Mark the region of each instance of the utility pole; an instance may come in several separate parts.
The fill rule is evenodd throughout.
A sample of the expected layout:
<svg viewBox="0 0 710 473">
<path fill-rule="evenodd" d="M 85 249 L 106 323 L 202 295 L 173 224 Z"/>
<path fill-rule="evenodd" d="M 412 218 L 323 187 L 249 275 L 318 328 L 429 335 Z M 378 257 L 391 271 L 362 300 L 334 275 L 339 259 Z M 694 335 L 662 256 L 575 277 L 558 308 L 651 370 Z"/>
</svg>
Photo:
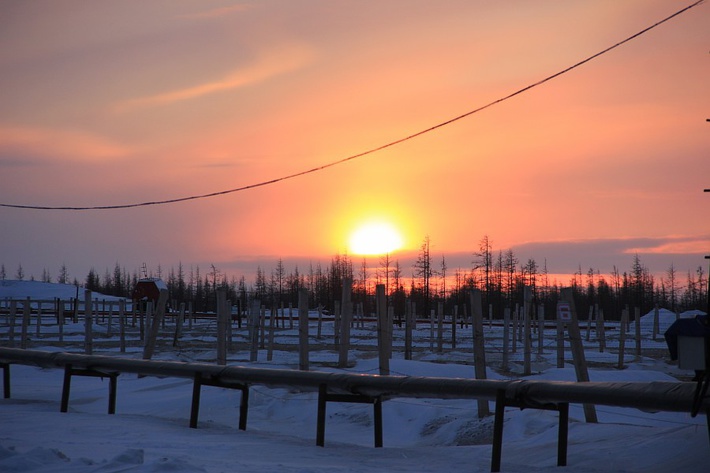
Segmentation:
<svg viewBox="0 0 710 473">
<path fill-rule="evenodd" d="M 710 317 L 710 265 L 709 263 L 708 270 L 708 285 L 706 294 L 707 300 L 706 314 Z M 706 255 L 704 259 L 710 260 L 710 255 Z M 704 192 L 710 192 L 710 189 L 704 189 Z M 707 119 L 708 122 L 710 122 L 710 119 Z"/>
<path fill-rule="evenodd" d="M 707 298 L 707 302 L 706 313 L 710 318 L 710 263 L 709 266 L 709 273 L 707 278 L 708 280 L 708 284 L 706 296 Z M 710 188 L 706 188 L 703 192 L 710 192 Z M 710 255 L 706 255 L 705 258 L 706 259 L 710 260 Z M 706 118 L 706 122 L 710 122 L 710 118 Z"/>
</svg>

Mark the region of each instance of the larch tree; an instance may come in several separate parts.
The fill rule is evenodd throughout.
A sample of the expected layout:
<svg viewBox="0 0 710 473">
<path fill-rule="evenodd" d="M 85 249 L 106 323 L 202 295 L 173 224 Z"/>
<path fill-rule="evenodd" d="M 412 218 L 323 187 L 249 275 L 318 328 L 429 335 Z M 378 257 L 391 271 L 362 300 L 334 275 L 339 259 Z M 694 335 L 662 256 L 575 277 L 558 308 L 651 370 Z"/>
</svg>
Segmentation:
<svg viewBox="0 0 710 473">
<path fill-rule="evenodd" d="M 424 300 L 424 313 L 426 316 L 429 312 L 430 302 L 430 285 L 433 272 L 431 263 L 430 244 L 430 238 L 427 234 L 421 246 L 419 254 L 414 266 L 414 276 L 421 281 L 421 287 Z"/>
</svg>

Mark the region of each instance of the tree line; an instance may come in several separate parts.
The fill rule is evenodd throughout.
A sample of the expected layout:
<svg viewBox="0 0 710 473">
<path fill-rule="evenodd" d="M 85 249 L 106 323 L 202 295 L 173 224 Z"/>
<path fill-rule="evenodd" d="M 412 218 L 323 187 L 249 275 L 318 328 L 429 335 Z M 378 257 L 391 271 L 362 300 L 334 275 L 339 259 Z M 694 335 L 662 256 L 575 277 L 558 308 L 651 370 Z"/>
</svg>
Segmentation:
<svg viewBox="0 0 710 473">
<path fill-rule="evenodd" d="M 166 271 L 160 266 L 150 272 L 144 267 L 140 276 L 137 269 L 130 273 L 117 263 L 111 272 L 108 268 L 101 275 L 92 268 L 83 281 L 70 280 L 66 265 L 61 266 L 56 282 L 77 285 L 96 292 L 127 298 L 141 277 L 158 277 L 166 282 L 172 303 L 191 303 L 195 311 L 211 311 L 215 309 L 217 289 L 223 288 L 234 305 L 245 309 L 251 300 L 258 300 L 269 308 L 297 306 L 299 289 L 307 288 L 311 307 L 319 306 L 332 311 L 341 297 L 343 277 L 353 280 L 353 302 L 361 305 L 366 315 L 374 310 L 375 286 L 382 284 L 397 317 L 404 315 L 407 300 L 413 302 L 418 315 L 427 316 L 442 305 L 449 315 L 457 305 L 460 315 L 465 313 L 471 288 L 482 290 L 483 303 L 494 318 L 502 318 L 505 307 L 513 309 L 523 301 L 524 287 L 530 286 L 535 306 L 543 304 L 548 318 L 553 318 L 561 284 L 557 280 L 551 281 L 545 259 L 541 264 L 533 258 L 521 263 L 512 249 L 494 250 L 487 234 L 480 240 L 477 250 L 473 252 L 470 267 L 449 269 L 445 256 L 432 256 L 430 238 L 425 236 L 412 268 L 403 268 L 397 259 L 388 254 L 380 257 L 376 268 L 371 267 L 365 258 L 358 262 L 345 253 L 332 256 L 329 264 L 312 263 L 303 271 L 296 266 L 288 271 L 280 258 L 269 271 L 258 266 L 253 280 L 227 275 L 212 264 L 206 271 L 195 265 L 187 269 L 180 263 Z M 629 269 L 622 271 L 614 265 L 610 274 L 591 267 L 583 272 L 581 266 L 564 286 L 572 287 L 578 311 L 594 305 L 603 310 L 606 319 L 619 320 L 622 309 L 638 307 L 645 314 L 656 305 L 675 311 L 694 309 L 707 310 L 708 276 L 701 266 L 682 275 L 672 264 L 661 277 L 654 277 L 636 254 Z M 24 272 L 20 264 L 13 279 L 25 280 Z M 53 282 L 48 270 L 44 270 L 40 281 Z M 4 264 L 0 268 L 0 281 L 8 278 Z"/>
</svg>

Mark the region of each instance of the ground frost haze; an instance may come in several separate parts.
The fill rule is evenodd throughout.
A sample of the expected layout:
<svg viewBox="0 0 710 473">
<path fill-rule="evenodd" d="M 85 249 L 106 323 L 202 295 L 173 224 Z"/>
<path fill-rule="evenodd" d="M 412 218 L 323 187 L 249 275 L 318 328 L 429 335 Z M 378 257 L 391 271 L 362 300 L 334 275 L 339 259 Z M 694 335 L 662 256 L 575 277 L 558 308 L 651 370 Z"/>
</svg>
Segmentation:
<svg viewBox="0 0 710 473">
<path fill-rule="evenodd" d="M 238 430 L 240 391 L 204 386 L 202 390 L 198 429 L 188 428 L 192 390 L 192 380 L 119 375 L 116 415 L 107 415 L 108 379 L 73 377 L 69 413 L 59 413 L 63 374 L 61 370 L 12 365 L 12 398 L 0 400 L 0 472 L 96 473 L 141 472 L 208 472 L 310 473 L 490 471 L 493 417 L 478 419 L 475 401 L 395 398 L 383 403 L 384 449 L 373 448 L 373 417 L 371 405 L 328 402 L 325 447 L 315 446 L 317 393 L 288 389 L 272 389 L 256 385 L 250 389 L 247 431 Z M 557 412 L 507 408 L 501 470 L 505 472 L 706 472 L 710 466 L 710 444 L 705 416 L 597 406 L 598 424 L 586 424 L 581 405 L 570 405 L 568 467 L 556 467 Z M 637 360 L 629 348 L 623 370 L 615 370 L 618 330 L 607 330 L 607 351 L 600 353 L 594 335 L 584 344 L 592 381 L 670 381 L 690 375 L 669 362 L 664 341 L 652 339 L 652 314 L 642 317 L 644 356 Z M 415 332 L 415 361 L 403 360 L 401 329 L 395 328 L 395 347 L 390 367 L 395 375 L 460 377 L 473 378 L 471 328 L 457 330 L 457 348 L 453 350 L 447 340 L 442 354 L 430 349 L 429 326 L 422 323 Z M 196 320 L 192 331 L 186 330 L 176 349 L 172 347 L 173 322 L 169 321 L 157 344 L 155 359 L 215 362 L 214 321 Z M 273 362 L 266 362 L 266 350 L 260 350 L 258 362 L 250 363 L 245 329 L 236 330 L 228 364 L 293 369 L 298 367 L 297 329 L 278 328 Z M 37 339 L 34 326 L 30 329 L 31 349 L 82 352 L 84 324 L 66 324 L 63 344 L 58 343 L 57 327 L 48 316 Z M 372 349 L 376 339 L 375 328 L 367 325 L 354 328 L 349 372 L 375 374 L 379 365 Z M 533 356 L 538 368 L 528 379 L 575 380 L 568 353 L 564 369 L 556 368 L 554 329 L 546 329 L 543 355 Z M 332 349 L 333 323 L 327 320 L 322 327 L 323 338 L 315 339 L 316 326 L 311 327 L 311 367 L 315 370 L 335 371 L 339 353 Z M 499 371 L 502 328 L 485 324 L 489 379 L 506 378 Z M 118 355 L 115 326 L 109 339 L 106 319 L 97 319 L 93 353 Z M 128 352 L 122 356 L 141 358 L 142 348 L 135 329 L 129 328 Z M 517 378 L 521 369 L 522 347 L 511 357 L 511 370 Z M 0 315 L 0 342 L 8 346 L 7 323 Z M 676 315 L 662 310 L 661 324 L 668 327 Z M 44 298 L 41 294 L 29 294 L 33 299 Z"/>
</svg>

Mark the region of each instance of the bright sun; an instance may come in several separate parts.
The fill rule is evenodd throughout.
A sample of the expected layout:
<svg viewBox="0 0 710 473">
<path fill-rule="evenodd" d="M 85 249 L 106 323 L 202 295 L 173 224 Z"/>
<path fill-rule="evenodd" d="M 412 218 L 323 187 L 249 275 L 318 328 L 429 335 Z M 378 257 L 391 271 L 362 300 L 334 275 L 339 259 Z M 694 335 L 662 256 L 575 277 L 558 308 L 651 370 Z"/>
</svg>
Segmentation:
<svg viewBox="0 0 710 473">
<path fill-rule="evenodd" d="M 378 222 L 365 224 L 352 233 L 349 240 L 349 248 L 351 253 L 362 255 L 377 255 L 390 253 L 402 247 L 403 241 L 399 232 L 391 224 Z"/>
</svg>

